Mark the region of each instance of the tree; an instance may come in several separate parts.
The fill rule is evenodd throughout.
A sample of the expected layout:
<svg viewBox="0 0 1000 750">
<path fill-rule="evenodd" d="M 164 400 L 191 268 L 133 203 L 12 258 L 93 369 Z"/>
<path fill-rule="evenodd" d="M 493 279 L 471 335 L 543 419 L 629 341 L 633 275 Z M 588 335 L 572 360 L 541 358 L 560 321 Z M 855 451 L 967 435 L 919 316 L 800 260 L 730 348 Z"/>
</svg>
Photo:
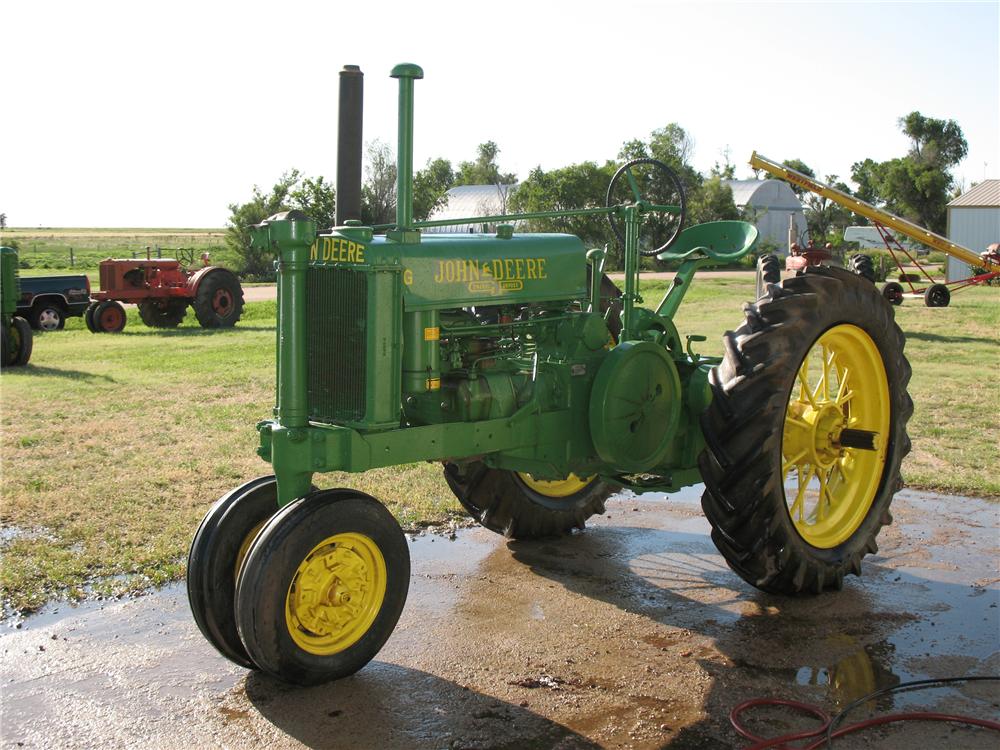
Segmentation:
<svg viewBox="0 0 1000 750">
<path fill-rule="evenodd" d="M 335 211 L 335 188 L 323 177 L 303 178 L 295 168 L 282 175 L 269 192 L 265 193 L 257 186 L 253 187 L 251 200 L 243 204 L 235 203 L 229 205 L 230 215 L 226 232 L 226 244 L 235 251 L 241 261 L 241 266 L 238 270 L 248 279 L 273 279 L 273 268 L 274 254 L 268 250 L 251 247 L 251 228 L 273 214 L 293 209 L 301 210 L 317 222 L 317 226 L 320 230 L 333 226 Z"/>
<path fill-rule="evenodd" d="M 315 221 L 318 229 L 325 230 L 335 226 L 336 202 L 334 186 L 321 177 L 315 178 L 303 178 L 299 184 L 289 194 L 290 204 L 302 211 Z"/>
<path fill-rule="evenodd" d="M 739 211 L 735 205 L 731 187 L 727 184 L 720 174 L 714 174 L 703 182 L 700 189 L 688 203 L 687 218 L 686 225 L 690 226 L 705 222 L 727 220 L 737 220 L 741 218 Z"/>
<path fill-rule="evenodd" d="M 273 275 L 273 253 L 265 249 L 251 247 L 251 228 L 273 214 L 292 208 L 290 194 L 299 180 L 299 170 L 292 169 L 282 175 L 269 192 L 263 193 L 256 184 L 253 188 L 251 200 L 243 204 L 235 203 L 229 205 L 230 215 L 226 232 L 226 243 L 237 254 L 241 261 L 240 271 L 246 278 L 257 279 L 270 279 Z"/>
<path fill-rule="evenodd" d="M 537 166 L 520 185 L 510 198 L 509 207 L 514 212 L 532 212 L 597 207 L 604 207 L 607 187 L 616 169 L 615 162 L 607 162 L 601 166 L 589 161 L 563 167 L 547 172 Z M 602 247 L 608 243 L 610 253 L 608 263 L 610 268 L 621 267 L 620 252 L 605 215 L 530 220 L 527 224 L 532 231 L 555 232 L 567 232 L 579 236 L 587 247 Z"/>
<path fill-rule="evenodd" d="M 447 191 L 455 184 L 455 174 L 450 161 L 440 158 L 428 161 L 424 169 L 417 171 L 414 176 L 413 187 L 413 204 L 414 220 L 419 221 L 427 219 L 435 210 L 446 202 Z"/>
<path fill-rule="evenodd" d="M 477 146 L 477 157 L 475 161 L 461 162 L 453 185 L 508 185 L 517 183 L 517 174 L 501 172 L 496 160 L 501 150 L 494 141 L 488 141 Z"/>
<path fill-rule="evenodd" d="M 910 149 L 905 156 L 883 162 L 866 159 L 852 164 L 852 179 L 859 185 L 858 196 L 868 202 L 883 206 L 888 210 L 936 232 L 943 233 L 946 228 L 946 206 L 955 183 L 950 170 L 967 155 L 968 146 L 960 127 L 952 120 L 941 120 L 925 117 L 918 112 L 912 112 L 898 120 L 899 127 L 911 140 Z"/>
<path fill-rule="evenodd" d="M 0 213 L 0 229 L 7 229 L 7 217 L 6 213 Z"/>
<path fill-rule="evenodd" d="M 654 158 L 664 163 L 677 174 L 686 192 L 690 194 L 697 191 L 700 187 L 702 180 L 702 175 L 690 165 L 689 160 L 693 156 L 695 141 L 678 123 L 671 123 L 666 126 L 652 131 L 648 143 L 636 138 L 625 142 L 619 152 L 618 157 L 623 162 L 641 158 Z"/>
<path fill-rule="evenodd" d="M 805 175 L 811 178 L 815 178 L 816 174 L 806 163 L 799 159 L 790 159 L 782 162 L 782 165 Z M 807 192 L 804 188 L 794 183 L 781 179 L 789 185 L 797 197 L 802 198 Z"/>
<path fill-rule="evenodd" d="M 387 224 L 395 222 L 397 167 L 392 149 L 382 141 L 376 140 L 367 145 L 366 176 L 362 186 L 362 196 L 361 219 L 366 225 Z"/>
</svg>

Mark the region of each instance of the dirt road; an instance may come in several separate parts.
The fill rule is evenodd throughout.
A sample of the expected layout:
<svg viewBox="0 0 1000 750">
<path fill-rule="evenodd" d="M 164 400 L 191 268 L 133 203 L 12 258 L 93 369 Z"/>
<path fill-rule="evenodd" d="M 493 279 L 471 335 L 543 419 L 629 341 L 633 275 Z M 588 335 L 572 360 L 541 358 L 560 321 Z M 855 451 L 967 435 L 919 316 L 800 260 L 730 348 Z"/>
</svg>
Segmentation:
<svg viewBox="0 0 1000 750">
<path fill-rule="evenodd" d="M 400 625 L 376 661 L 348 680 L 309 689 L 290 687 L 231 665 L 214 652 L 195 629 L 180 585 L 135 600 L 57 607 L 22 624 L 0 628 L 3 747 L 314 748 L 722 748 L 747 746 L 727 724 L 731 707 L 756 695 L 814 701 L 833 711 L 873 689 L 915 678 L 1000 673 L 1000 589 L 997 570 L 999 505 L 984 501 L 904 492 L 894 503 L 895 524 L 883 534 L 880 554 L 866 559 L 863 579 L 850 578 L 841 593 L 795 600 L 765 595 L 740 582 L 714 550 L 694 492 L 681 497 L 620 498 L 582 534 L 556 541 L 512 544 L 480 528 L 459 532 L 457 540 L 431 534 L 414 538 L 412 589 Z M 997 736 L 947 725 L 912 724 L 837 742 L 835 747 L 996 747 Z M 929 707 L 997 718 L 1000 695 L 996 682 L 882 698 L 871 709 L 881 712 Z M 769 711 L 750 725 L 768 737 L 810 722 L 783 712 Z"/>
</svg>

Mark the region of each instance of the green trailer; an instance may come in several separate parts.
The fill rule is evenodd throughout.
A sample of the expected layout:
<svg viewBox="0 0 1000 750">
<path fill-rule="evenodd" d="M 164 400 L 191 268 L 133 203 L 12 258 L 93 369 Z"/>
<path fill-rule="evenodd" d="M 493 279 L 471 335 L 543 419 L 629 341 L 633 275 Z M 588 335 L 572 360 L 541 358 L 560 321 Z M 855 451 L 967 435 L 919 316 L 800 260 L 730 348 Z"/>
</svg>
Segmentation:
<svg viewBox="0 0 1000 750">
<path fill-rule="evenodd" d="M 391 634 L 404 605 L 411 571 L 406 540 L 396 521 L 378 500 L 350 488 L 317 490 L 311 482 L 317 472 L 356 472 L 419 461 L 440 462 L 447 484 L 476 522 L 511 539 L 532 539 L 580 530 L 615 491 L 670 492 L 704 481 L 703 507 L 719 550 L 737 574 L 763 591 L 794 595 L 840 588 L 846 574 L 858 574 L 884 523 L 909 443 L 905 429 L 912 407 L 906 388 L 910 372 L 891 306 L 863 279 L 839 269 L 816 267 L 778 284 L 766 284 L 736 329 L 726 334 L 724 358 L 703 357 L 696 349 L 703 336 L 681 334 L 673 320 L 699 268 L 738 259 L 754 249 L 757 230 L 741 221 L 685 226 L 684 186 L 666 166 L 648 158 L 624 164 L 610 183 L 606 207 L 416 223 L 412 211 L 413 101 L 420 67 L 402 63 L 391 72 L 399 82 L 397 217 L 392 227 L 367 227 L 359 222 L 361 73 L 351 66 L 342 73 L 337 227 L 322 233 L 310 218 L 296 210 L 273 216 L 254 229 L 254 243 L 278 257 L 277 395 L 273 416 L 258 423 L 259 454 L 274 471 L 231 490 L 213 505 L 193 538 L 186 580 L 191 608 L 202 633 L 229 660 L 307 685 L 352 674 L 372 659 Z M 606 215 L 623 246 L 625 288 L 619 292 L 604 274 L 605 250 L 587 248 L 575 235 L 515 232 L 515 222 L 568 213 Z M 639 261 L 644 254 L 680 264 L 665 298 L 649 308 L 640 304 Z M 449 224 L 496 224 L 494 233 L 426 234 L 422 229 Z"/>
<path fill-rule="evenodd" d="M 16 314 L 20 293 L 17 250 L 9 247 L 0 247 L 0 339 L 0 367 L 25 366 L 30 358 L 33 345 L 33 333 L 28 321 Z"/>
</svg>

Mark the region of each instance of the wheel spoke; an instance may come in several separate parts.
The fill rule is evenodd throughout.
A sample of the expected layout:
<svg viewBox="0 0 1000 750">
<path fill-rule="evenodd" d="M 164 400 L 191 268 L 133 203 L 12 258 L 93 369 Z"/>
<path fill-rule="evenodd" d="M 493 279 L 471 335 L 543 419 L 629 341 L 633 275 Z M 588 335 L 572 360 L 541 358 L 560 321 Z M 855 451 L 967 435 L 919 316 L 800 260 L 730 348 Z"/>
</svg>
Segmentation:
<svg viewBox="0 0 1000 750">
<path fill-rule="evenodd" d="M 809 389 L 808 382 L 808 357 L 803 363 L 799 370 L 798 377 L 800 384 L 800 394 L 799 401 L 803 400 L 803 396 L 815 409 L 818 405 Z"/>
<path fill-rule="evenodd" d="M 632 193 L 636 202 L 640 202 L 641 198 L 640 192 L 630 167 L 625 173 L 628 182 Z"/>
<path fill-rule="evenodd" d="M 794 516 L 797 507 L 798 511 L 798 521 L 801 523 L 804 519 L 804 501 L 805 493 L 814 471 L 813 467 L 809 465 L 809 469 L 803 480 L 802 467 L 799 467 L 797 476 L 798 482 L 798 489 L 795 500 L 789 510 L 789 516 Z"/>
<path fill-rule="evenodd" d="M 782 475 L 785 479 L 792 466 L 796 465 L 802 458 L 806 456 L 807 450 L 803 450 L 782 464 Z"/>
<path fill-rule="evenodd" d="M 816 518 L 817 522 L 824 520 L 824 500 L 829 499 L 828 495 L 827 478 L 827 473 L 823 471 L 816 471 L 820 484 L 819 494 L 817 503 Z M 832 509 L 832 501 L 830 505 Z"/>
</svg>

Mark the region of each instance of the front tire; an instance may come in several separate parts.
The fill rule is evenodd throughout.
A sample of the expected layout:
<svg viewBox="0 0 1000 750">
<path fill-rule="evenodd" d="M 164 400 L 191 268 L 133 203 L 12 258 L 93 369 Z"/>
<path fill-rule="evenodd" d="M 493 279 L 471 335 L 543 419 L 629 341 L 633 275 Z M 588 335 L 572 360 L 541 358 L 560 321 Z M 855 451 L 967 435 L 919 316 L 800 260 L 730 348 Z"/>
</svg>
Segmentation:
<svg viewBox="0 0 1000 750">
<path fill-rule="evenodd" d="M 29 316 L 29 323 L 34 330 L 51 331 L 62 330 L 65 325 L 65 321 L 66 313 L 64 308 L 57 303 L 40 303 L 32 307 Z"/>
<path fill-rule="evenodd" d="M 4 367 L 13 366 L 25 366 L 30 359 L 33 347 L 33 334 L 30 324 L 25 319 L 18 316 L 11 316 L 9 324 L 3 330 L 0 345 L 0 366 Z"/>
<path fill-rule="evenodd" d="M 204 636 L 223 656 L 237 664 L 250 668 L 254 666 L 244 647 L 237 630 L 234 608 L 237 576 L 252 543 L 268 519 L 278 511 L 276 481 L 274 476 L 265 476 L 250 481 L 228 492 L 215 502 L 202 521 L 194 537 L 189 551 L 186 580 L 189 604 L 196 623 Z"/>
<path fill-rule="evenodd" d="M 901 485 L 900 463 L 911 447 L 905 428 L 913 407 L 906 389 L 912 371 L 903 353 L 904 337 L 893 318 L 893 309 L 867 280 L 849 272 L 831 267 L 809 267 L 800 275 L 769 288 L 767 296 L 746 307 L 746 322 L 725 338 L 726 357 L 710 376 L 714 400 L 701 419 L 707 447 L 698 462 L 707 487 L 701 503 L 712 528 L 712 539 L 733 570 L 758 589 L 781 594 L 818 593 L 829 587 L 840 588 L 845 574 L 860 574 L 861 557 L 877 550 L 876 535 L 891 519 L 889 504 Z"/>
<path fill-rule="evenodd" d="M 490 530 L 513 539 L 531 539 L 563 535 L 584 528 L 588 517 L 605 512 L 605 502 L 612 493 L 611 488 L 596 478 L 581 479 L 572 474 L 564 480 L 550 481 L 538 480 L 527 474 L 490 468 L 478 461 L 464 465 L 445 463 L 445 478 L 456 497 L 474 519 Z"/>
<path fill-rule="evenodd" d="M 124 307 L 115 300 L 106 300 L 98 303 L 91 316 L 94 333 L 115 333 L 120 332 L 124 329 L 127 319 Z"/>
<path fill-rule="evenodd" d="M 265 526 L 252 545 L 236 585 L 236 615 L 238 631 L 249 656 L 260 669 L 282 680 L 302 685 L 316 684 L 352 675 L 374 658 L 394 629 L 405 603 L 409 583 L 410 563 L 406 538 L 395 519 L 381 503 L 362 493 L 344 489 L 316 491 L 284 507 Z"/>
</svg>

